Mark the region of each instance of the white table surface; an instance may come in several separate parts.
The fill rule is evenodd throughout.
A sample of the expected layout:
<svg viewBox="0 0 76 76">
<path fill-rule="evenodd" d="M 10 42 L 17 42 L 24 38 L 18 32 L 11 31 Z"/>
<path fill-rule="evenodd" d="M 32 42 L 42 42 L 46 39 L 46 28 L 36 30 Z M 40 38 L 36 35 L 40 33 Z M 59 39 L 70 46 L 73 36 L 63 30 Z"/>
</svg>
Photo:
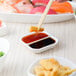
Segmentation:
<svg viewBox="0 0 76 76">
<path fill-rule="evenodd" d="M 53 35 L 59 39 L 59 44 L 54 48 L 40 54 L 35 54 L 31 52 L 26 48 L 25 47 L 22 43 L 19 42 L 21 41 L 19 41 L 22 36 L 29 32 L 28 30 L 31 25 L 36 25 L 34 24 L 29 24 L 13 23 L 6 23 L 8 27 L 8 31 L 9 31 L 8 35 L 3 38 L 9 39 L 8 40 L 10 43 L 10 47 L 9 52 L 6 58 L 5 65 L 5 66 L 3 70 L 0 74 L 0 76 L 27 76 L 26 73 L 27 70 L 30 64 L 37 59 L 41 57 L 52 56 L 61 56 L 66 58 L 69 59 L 75 63 L 76 63 L 76 20 L 72 19 L 72 20 L 64 22 L 56 23 L 44 24 L 45 30 Z"/>
</svg>

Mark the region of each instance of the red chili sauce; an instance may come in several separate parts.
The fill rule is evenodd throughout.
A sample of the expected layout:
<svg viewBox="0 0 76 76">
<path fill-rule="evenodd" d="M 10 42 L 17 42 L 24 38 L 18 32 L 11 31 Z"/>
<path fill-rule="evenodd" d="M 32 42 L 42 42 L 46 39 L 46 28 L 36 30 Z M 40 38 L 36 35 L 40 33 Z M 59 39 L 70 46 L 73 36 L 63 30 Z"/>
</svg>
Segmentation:
<svg viewBox="0 0 76 76">
<path fill-rule="evenodd" d="M 29 35 L 22 38 L 22 41 L 26 43 L 30 43 L 37 40 L 41 39 L 48 36 L 47 34 L 43 33 L 35 33 L 30 35 Z"/>
</svg>

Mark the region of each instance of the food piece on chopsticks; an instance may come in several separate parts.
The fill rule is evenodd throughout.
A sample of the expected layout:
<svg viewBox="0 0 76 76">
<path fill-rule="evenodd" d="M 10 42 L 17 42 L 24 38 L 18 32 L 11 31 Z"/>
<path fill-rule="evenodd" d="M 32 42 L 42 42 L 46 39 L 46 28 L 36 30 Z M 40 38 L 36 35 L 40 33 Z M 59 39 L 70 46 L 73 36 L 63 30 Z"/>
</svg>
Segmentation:
<svg viewBox="0 0 76 76">
<path fill-rule="evenodd" d="M 44 31 L 44 28 L 40 28 L 38 31 L 38 27 L 34 26 L 31 26 L 30 28 L 30 32 L 40 32 Z"/>
<path fill-rule="evenodd" d="M 69 2 L 65 2 L 61 3 L 56 1 L 54 1 L 51 7 L 51 9 L 52 9 L 59 13 L 73 13 L 73 9 L 71 4 Z"/>
<path fill-rule="evenodd" d="M 15 7 L 19 14 L 20 13 L 24 13 L 28 14 L 33 8 L 33 5 L 30 3 L 26 3 L 26 1 L 20 1 L 20 2 L 14 5 L 13 4 L 14 9 Z"/>
<path fill-rule="evenodd" d="M 40 7 L 36 7 L 31 10 L 30 14 L 42 14 L 44 11 L 46 7 L 44 6 L 38 6 Z M 58 14 L 53 10 L 51 8 L 48 12 L 48 14 Z"/>
<path fill-rule="evenodd" d="M 61 65 L 56 59 L 50 58 L 52 59 L 44 59 L 40 60 L 39 65 L 35 66 L 34 71 L 36 75 L 37 76 L 68 76 L 72 74 L 74 72 L 76 72 L 76 69 L 72 69 L 69 67 Z"/>
<path fill-rule="evenodd" d="M 17 13 L 16 9 L 14 8 L 10 5 L 5 2 L 1 3 L 0 4 L 0 13 Z"/>
<path fill-rule="evenodd" d="M 32 0 L 32 3 L 35 5 L 42 5 L 46 6 L 48 4 L 49 0 Z"/>
<path fill-rule="evenodd" d="M 44 21 L 48 13 L 49 14 L 57 14 L 54 10 L 50 9 L 50 7 L 53 1 L 49 1 L 48 5 L 46 6 L 48 7 L 43 6 L 37 7 L 30 12 L 32 14 L 39 13 L 43 13 L 41 17 L 37 27 L 38 27 L 37 30 L 37 32 L 41 31 L 39 29 L 41 28 L 42 24 Z M 35 29 L 35 28 L 34 27 L 34 29 Z"/>
</svg>

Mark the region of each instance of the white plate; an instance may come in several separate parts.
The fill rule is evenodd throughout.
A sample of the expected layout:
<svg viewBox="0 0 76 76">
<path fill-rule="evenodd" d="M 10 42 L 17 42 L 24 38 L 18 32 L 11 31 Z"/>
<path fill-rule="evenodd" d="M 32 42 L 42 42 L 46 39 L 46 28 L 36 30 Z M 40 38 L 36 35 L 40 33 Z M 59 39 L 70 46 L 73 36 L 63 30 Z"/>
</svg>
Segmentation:
<svg viewBox="0 0 76 76">
<path fill-rule="evenodd" d="M 0 51 L 4 52 L 4 56 L 0 57 L 0 72 L 1 72 L 4 66 L 4 64 L 6 57 L 7 54 L 9 49 L 9 43 L 7 39 L 1 38 L 0 39 Z"/>
<path fill-rule="evenodd" d="M 0 19 L 4 21 L 5 22 L 14 22 L 27 23 L 38 23 L 39 19 L 40 19 L 41 15 L 37 14 L 24 14 L 10 13 L 0 13 Z M 75 17 L 74 16 L 73 14 L 58 14 L 56 15 L 47 15 L 47 16 L 44 23 L 58 22 L 69 20 Z"/>
<path fill-rule="evenodd" d="M 29 66 L 28 70 L 27 71 L 28 76 L 36 76 L 34 73 L 34 67 L 40 63 L 38 62 L 42 59 L 54 58 L 60 62 L 60 64 L 65 65 L 63 66 L 68 66 L 73 69 L 76 69 L 76 65 L 72 62 L 67 59 L 66 59 L 62 57 L 58 57 L 54 56 L 55 57 L 50 56 L 50 57 L 41 58 L 37 60 Z M 76 76 L 76 72 L 74 72 L 74 73 L 69 76 Z"/>
</svg>

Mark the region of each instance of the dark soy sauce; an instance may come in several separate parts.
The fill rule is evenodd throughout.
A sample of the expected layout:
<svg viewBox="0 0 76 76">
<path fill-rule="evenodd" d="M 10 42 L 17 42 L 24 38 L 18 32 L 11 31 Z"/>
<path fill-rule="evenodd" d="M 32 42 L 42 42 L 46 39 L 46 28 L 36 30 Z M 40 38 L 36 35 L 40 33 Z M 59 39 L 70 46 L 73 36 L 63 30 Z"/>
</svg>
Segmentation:
<svg viewBox="0 0 76 76">
<path fill-rule="evenodd" d="M 30 47 L 35 49 L 39 49 L 48 45 L 55 43 L 55 40 L 50 37 L 47 38 L 43 40 L 41 40 L 35 43 L 29 45 Z"/>
</svg>

